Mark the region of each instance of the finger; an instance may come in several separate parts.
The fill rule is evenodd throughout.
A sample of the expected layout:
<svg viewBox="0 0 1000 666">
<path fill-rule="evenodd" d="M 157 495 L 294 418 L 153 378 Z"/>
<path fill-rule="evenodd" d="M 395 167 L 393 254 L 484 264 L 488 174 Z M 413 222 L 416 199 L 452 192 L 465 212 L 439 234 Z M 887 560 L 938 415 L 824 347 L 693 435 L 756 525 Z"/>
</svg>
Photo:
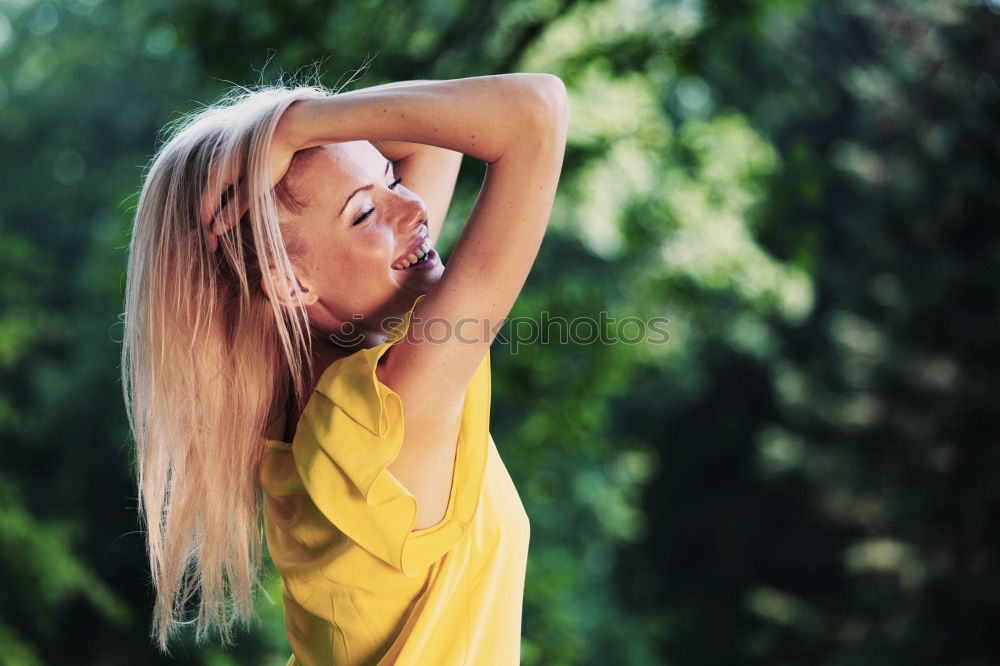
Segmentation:
<svg viewBox="0 0 1000 666">
<path fill-rule="evenodd" d="M 221 207 L 220 196 L 220 192 L 224 190 L 226 186 L 222 184 L 222 180 L 220 176 L 220 168 L 218 164 L 213 164 L 210 169 L 210 173 L 205 187 L 202 194 L 200 210 L 200 218 L 203 225 L 210 225 L 213 219 Z"/>
<path fill-rule="evenodd" d="M 240 187 L 245 182 L 241 180 L 237 185 L 228 185 L 221 197 L 219 210 L 213 217 L 212 231 L 217 235 L 221 236 L 239 223 L 249 208 L 249 198 L 246 186 Z"/>
<path fill-rule="evenodd" d="M 214 230 L 214 220 L 218 210 L 219 197 L 215 196 L 218 174 L 218 170 L 217 165 L 212 167 L 210 176 L 208 180 L 208 185 L 202 195 L 199 217 L 200 217 L 200 226 L 206 241 L 209 251 L 214 253 L 218 248 L 218 238 Z"/>
<path fill-rule="evenodd" d="M 241 212 L 245 212 L 248 207 L 245 189 L 245 179 L 234 173 L 220 173 L 221 167 L 217 164 L 211 167 L 211 172 L 202 195 L 200 210 L 201 223 L 208 225 L 233 198 L 236 190 L 240 190 Z"/>
<path fill-rule="evenodd" d="M 218 238 L 209 225 L 202 224 L 201 227 L 210 251 L 214 253 L 218 247 Z"/>
</svg>

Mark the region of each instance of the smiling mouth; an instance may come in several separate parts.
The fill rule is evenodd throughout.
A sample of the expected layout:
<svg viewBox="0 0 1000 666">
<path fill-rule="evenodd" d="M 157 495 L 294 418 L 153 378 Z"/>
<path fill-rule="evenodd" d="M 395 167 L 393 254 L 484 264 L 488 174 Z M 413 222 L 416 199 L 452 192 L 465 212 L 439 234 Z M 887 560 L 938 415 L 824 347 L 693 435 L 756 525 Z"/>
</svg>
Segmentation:
<svg viewBox="0 0 1000 666">
<path fill-rule="evenodd" d="M 395 268 L 395 270 L 404 271 L 410 271 L 429 270 L 439 263 L 439 254 L 431 247 L 424 255 L 420 257 L 413 263 L 403 266 Z"/>
<path fill-rule="evenodd" d="M 391 267 L 396 270 L 404 270 L 411 267 L 421 265 L 433 260 L 436 256 L 429 236 L 424 236 L 420 244 L 410 250 L 410 252 L 396 261 Z"/>
<path fill-rule="evenodd" d="M 425 262 L 430 260 L 430 249 L 427 249 L 422 256 L 416 259 L 410 266 L 414 266 L 419 265 Z"/>
</svg>

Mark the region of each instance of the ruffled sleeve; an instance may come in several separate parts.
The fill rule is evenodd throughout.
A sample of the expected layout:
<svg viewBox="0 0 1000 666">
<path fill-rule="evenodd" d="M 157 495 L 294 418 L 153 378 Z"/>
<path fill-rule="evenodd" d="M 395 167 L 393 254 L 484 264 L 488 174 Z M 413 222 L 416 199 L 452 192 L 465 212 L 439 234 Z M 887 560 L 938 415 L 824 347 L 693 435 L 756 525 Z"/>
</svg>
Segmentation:
<svg viewBox="0 0 1000 666">
<path fill-rule="evenodd" d="M 455 469 L 445 519 L 430 528 L 412 531 L 417 511 L 417 500 L 387 468 L 399 453 L 405 433 L 401 397 L 378 379 L 375 371 L 379 359 L 406 331 L 421 295 L 384 344 L 359 351 L 330 365 L 324 372 L 299 421 L 292 448 L 296 467 L 311 501 L 334 526 L 361 547 L 411 578 L 450 551 L 470 527 L 479 505 L 488 448 L 491 389 L 488 351 L 467 388 L 459 432 Z"/>
</svg>

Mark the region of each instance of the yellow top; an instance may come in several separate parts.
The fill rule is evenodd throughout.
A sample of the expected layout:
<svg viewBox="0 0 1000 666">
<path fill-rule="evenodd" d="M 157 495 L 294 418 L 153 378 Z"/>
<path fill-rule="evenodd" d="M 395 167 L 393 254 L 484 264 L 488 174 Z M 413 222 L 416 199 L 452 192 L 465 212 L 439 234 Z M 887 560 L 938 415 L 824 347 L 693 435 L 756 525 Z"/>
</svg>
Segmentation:
<svg viewBox="0 0 1000 666">
<path fill-rule="evenodd" d="M 270 438 L 259 471 L 265 500 L 266 545 L 280 575 L 286 630 L 293 653 L 287 666 L 368 665 L 501 666 L 519 663 L 524 580 L 530 529 L 528 517 L 488 430 L 491 394 L 489 352 L 485 355 L 466 392 L 449 501 L 443 521 L 431 527 L 413 531 L 418 501 L 387 469 L 402 445 L 404 430 L 401 396 L 377 379 L 375 369 L 379 358 L 405 333 L 413 312 L 412 308 L 386 343 L 337 360 L 324 371 L 299 421 L 292 444 Z"/>
</svg>

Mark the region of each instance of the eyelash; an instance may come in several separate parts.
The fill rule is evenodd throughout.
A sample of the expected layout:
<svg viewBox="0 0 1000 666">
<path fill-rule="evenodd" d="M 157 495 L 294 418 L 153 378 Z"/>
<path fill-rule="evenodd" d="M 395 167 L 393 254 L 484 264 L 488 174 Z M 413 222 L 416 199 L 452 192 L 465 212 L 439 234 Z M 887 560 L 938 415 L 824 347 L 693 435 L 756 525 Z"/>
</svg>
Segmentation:
<svg viewBox="0 0 1000 666">
<path fill-rule="evenodd" d="M 363 221 L 373 212 L 374 212 L 374 208 L 372 208 L 367 211 L 363 213 L 355 220 L 353 224 L 356 225 L 360 224 Z M 397 185 L 401 183 L 401 178 L 397 177 L 388 187 L 393 190 Z"/>
</svg>

